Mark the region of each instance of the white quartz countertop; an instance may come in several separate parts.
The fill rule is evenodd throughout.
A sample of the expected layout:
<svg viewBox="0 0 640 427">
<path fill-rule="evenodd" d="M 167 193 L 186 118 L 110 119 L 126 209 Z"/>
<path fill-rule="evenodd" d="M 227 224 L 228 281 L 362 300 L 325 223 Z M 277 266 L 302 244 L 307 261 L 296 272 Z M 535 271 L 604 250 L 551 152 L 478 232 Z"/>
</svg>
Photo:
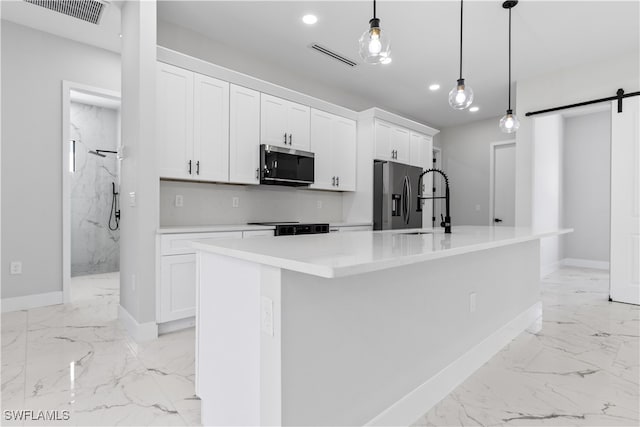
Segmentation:
<svg viewBox="0 0 640 427">
<path fill-rule="evenodd" d="M 234 225 L 218 225 L 196 226 L 184 226 L 162 227 L 158 229 L 157 234 L 166 234 L 189 233 L 225 232 L 234 231 L 272 230 L 276 228 L 273 226 L 251 225 L 245 224 L 238 224 Z"/>
<path fill-rule="evenodd" d="M 330 222 L 330 227 L 337 227 L 341 228 L 346 227 L 352 227 L 369 226 L 373 226 L 373 223 L 369 222 L 336 222 L 332 222 L 331 224 Z"/>
<path fill-rule="evenodd" d="M 348 233 L 334 233 L 310 235 L 267 237 L 259 239 L 223 240 L 203 239 L 191 244 L 197 250 L 231 257 L 326 278 L 341 277 L 370 272 L 498 247 L 569 233 L 572 229 L 536 231 L 529 228 L 501 227 L 459 226 L 453 228 L 452 234 L 445 234 L 440 230 L 422 230 L 425 234 L 405 234 L 416 230 L 395 230 Z"/>
</svg>

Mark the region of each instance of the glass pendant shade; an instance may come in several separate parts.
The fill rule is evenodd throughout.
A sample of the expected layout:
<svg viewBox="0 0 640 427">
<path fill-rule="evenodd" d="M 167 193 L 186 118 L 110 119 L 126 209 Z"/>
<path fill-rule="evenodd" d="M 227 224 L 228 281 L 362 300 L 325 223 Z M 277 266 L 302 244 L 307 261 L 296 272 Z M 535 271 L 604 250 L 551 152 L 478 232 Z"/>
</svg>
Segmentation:
<svg viewBox="0 0 640 427">
<path fill-rule="evenodd" d="M 512 133 L 517 131 L 520 125 L 520 124 L 517 118 L 513 113 L 512 110 L 507 110 L 506 114 L 502 117 L 499 123 L 499 127 L 502 132 L 507 133 Z"/>
<path fill-rule="evenodd" d="M 390 42 L 386 35 L 379 26 L 379 19 L 374 18 L 370 22 L 370 28 L 363 34 L 359 40 L 359 52 L 364 62 L 369 64 L 390 63 L 391 61 Z"/>
<path fill-rule="evenodd" d="M 449 96 L 449 103 L 452 108 L 459 110 L 465 109 L 471 105 L 473 101 L 474 96 L 472 88 L 465 84 L 463 79 L 459 79 L 456 86 L 450 91 Z"/>
</svg>

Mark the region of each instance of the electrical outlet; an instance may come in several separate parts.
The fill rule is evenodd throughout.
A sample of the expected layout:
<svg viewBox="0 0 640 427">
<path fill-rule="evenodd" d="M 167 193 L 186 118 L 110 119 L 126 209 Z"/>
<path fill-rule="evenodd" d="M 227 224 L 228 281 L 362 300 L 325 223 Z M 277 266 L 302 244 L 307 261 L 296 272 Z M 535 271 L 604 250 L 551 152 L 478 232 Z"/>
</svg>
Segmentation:
<svg viewBox="0 0 640 427">
<path fill-rule="evenodd" d="M 476 205 L 475 206 L 475 211 L 479 212 L 481 210 L 481 206 L 478 204 Z"/>
<path fill-rule="evenodd" d="M 232 200 L 232 207 L 234 208 L 238 208 L 239 206 L 239 197 L 233 197 Z"/>
<path fill-rule="evenodd" d="M 264 334 L 272 336 L 274 335 L 273 318 L 273 301 L 269 298 L 262 296 L 261 299 L 261 330 Z"/>
<path fill-rule="evenodd" d="M 136 193 L 134 192 L 129 192 L 129 206 L 131 207 L 135 207 L 136 205 Z"/>
<path fill-rule="evenodd" d="M 323 205 L 323 204 L 321 200 L 318 200 L 317 203 L 317 209 L 322 209 Z"/>
<path fill-rule="evenodd" d="M 12 261 L 10 264 L 10 274 L 13 275 L 17 275 L 22 274 L 22 262 L 20 261 Z"/>
<path fill-rule="evenodd" d="M 175 198 L 175 206 L 178 207 L 182 207 L 184 206 L 184 202 L 183 197 L 182 195 L 176 195 Z"/>
<path fill-rule="evenodd" d="M 476 311 L 477 305 L 477 301 L 476 294 L 477 293 L 473 292 L 469 294 L 469 311 L 470 313 L 474 313 Z"/>
</svg>

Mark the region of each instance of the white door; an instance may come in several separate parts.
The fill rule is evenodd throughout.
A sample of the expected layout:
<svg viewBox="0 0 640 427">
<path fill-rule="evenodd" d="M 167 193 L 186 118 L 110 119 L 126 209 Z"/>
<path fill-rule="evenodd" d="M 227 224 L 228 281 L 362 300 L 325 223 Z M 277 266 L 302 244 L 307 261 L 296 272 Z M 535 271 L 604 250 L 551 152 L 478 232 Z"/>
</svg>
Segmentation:
<svg viewBox="0 0 640 427">
<path fill-rule="evenodd" d="M 315 189 L 336 190 L 333 160 L 333 145 L 332 130 L 334 122 L 334 115 L 315 109 L 311 111 L 311 131 L 310 150 L 315 154 L 314 163 L 314 183 L 310 187 Z"/>
<path fill-rule="evenodd" d="M 209 181 L 228 182 L 229 176 L 229 83 L 196 73 L 194 77 L 194 161 L 193 170 L 195 179 Z"/>
<path fill-rule="evenodd" d="M 191 160 L 191 170 L 193 174 L 193 101 L 194 73 L 181 68 L 158 62 L 157 77 L 157 114 L 156 118 L 157 140 L 159 153 L 159 172 L 161 177 L 172 178 L 190 178 L 194 175 L 189 173 L 189 164 Z"/>
<path fill-rule="evenodd" d="M 310 140 L 310 107 L 290 102 L 288 102 L 287 112 L 288 147 L 309 152 Z"/>
<path fill-rule="evenodd" d="M 195 274 L 196 267 L 195 262 L 195 254 L 186 254 L 182 255 L 161 256 L 161 295 L 159 315 L 160 314 L 159 322 L 165 322 L 194 316 L 196 299 Z"/>
<path fill-rule="evenodd" d="M 287 136 L 288 136 L 287 123 L 288 101 L 265 94 L 261 94 L 261 144 L 274 145 L 284 147 L 289 147 Z"/>
<path fill-rule="evenodd" d="M 341 191 L 356 191 L 356 152 L 357 126 L 355 121 L 345 118 L 339 117 L 335 117 L 333 129 L 333 158 L 334 170 L 337 178 L 336 187 Z"/>
<path fill-rule="evenodd" d="M 259 184 L 259 170 L 260 120 L 260 92 L 234 85 L 230 85 L 230 129 L 229 152 L 229 181 L 236 183 Z"/>
<path fill-rule="evenodd" d="M 501 226 L 515 226 L 515 143 L 510 142 L 508 143 L 495 143 L 491 145 L 493 165 L 492 177 L 493 199 L 493 203 L 492 216 L 491 220 L 494 225 Z"/>
<path fill-rule="evenodd" d="M 393 150 L 391 142 L 391 134 L 392 126 L 386 123 L 376 120 L 375 123 L 375 159 L 384 160 L 394 160 L 392 153 Z"/>
<path fill-rule="evenodd" d="M 610 258 L 610 296 L 613 301 L 635 304 L 640 304 L 640 166 L 640 149 L 639 145 L 640 135 L 639 123 L 640 111 L 640 98 L 634 97 L 623 100 L 623 113 L 617 113 L 617 101 L 612 104 L 611 137 L 611 235 Z"/>
<path fill-rule="evenodd" d="M 395 157 L 395 161 L 402 163 L 408 164 L 410 159 L 409 160 L 410 152 L 410 132 L 406 129 L 398 127 L 393 127 L 391 134 L 391 144 L 396 153 Z"/>
</svg>

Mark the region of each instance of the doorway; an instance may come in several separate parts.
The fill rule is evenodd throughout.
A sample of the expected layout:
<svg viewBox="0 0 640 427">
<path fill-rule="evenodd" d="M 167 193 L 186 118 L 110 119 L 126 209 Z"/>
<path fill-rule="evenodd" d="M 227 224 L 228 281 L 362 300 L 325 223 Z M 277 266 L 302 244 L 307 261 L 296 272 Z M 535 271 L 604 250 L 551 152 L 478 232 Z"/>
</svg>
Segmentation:
<svg viewBox="0 0 640 427">
<path fill-rule="evenodd" d="M 445 201 L 442 199 L 433 199 L 432 208 L 432 216 L 431 220 L 433 228 L 439 227 L 441 220 L 443 221 L 445 210 L 444 205 Z M 443 177 L 439 174 L 432 174 L 433 179 L 432 196 L 437 196 L 444 195 L 446 189 Z M 441 148 L 433 147 L 432 164 L 432 168 L 442 170 L 442 153 Z"/>
<path fill-rule="evenodd" d="M 63 82 L 63 169 L 63 293 L 65 302 L 107 297 L 119 298 L 119 228 L 120 144 L 120 94 L 110 91 L 71 82 Z"/>
<path fill-rule="evenodd" d="M 509 226 L 513 227 L 515 224 L 515 140 L 496 142 L 490 144 L 490 215 L 489 219 L 490 225 L 497 226 Z"/>
</svg>

